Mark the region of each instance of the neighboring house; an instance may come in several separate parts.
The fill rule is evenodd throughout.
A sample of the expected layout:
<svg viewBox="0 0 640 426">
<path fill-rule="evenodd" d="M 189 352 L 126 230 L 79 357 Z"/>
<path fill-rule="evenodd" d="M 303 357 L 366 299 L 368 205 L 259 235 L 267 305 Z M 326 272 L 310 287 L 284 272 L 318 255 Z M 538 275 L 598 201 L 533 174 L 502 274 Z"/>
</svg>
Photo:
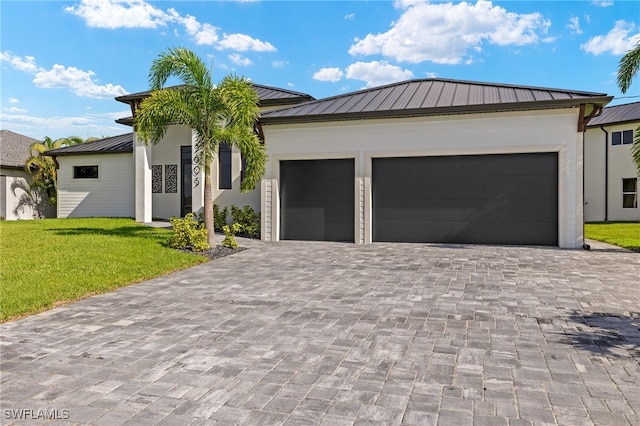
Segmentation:
<svg viewBox="0 0 640 426">
<path fill-rule="evenodd" d="M 134 144 L 135 132 L 47 152 L 59 163 L 58 180 L 58 217 L 108 216 L 113 217 L 134 217 L 141 222 L 149 222 L 154 219 L 168 219 L 173 216 L 183 216 L 188 212 L 202 209 L 204 197 L 204 179 L 197 160 L 193 158 L 195 138 L 190 129 L 184 126 L 177 125 L 169 127 L 165 136 L 158 144 L 147 146 L 137 140 Z M 221 145 L 218 160 L 212 168 L 215 203 L 224 206 L 234 204 L 239 206 L 250 205 L 258 210 L 260 206 L 259 191 L 243 194 L 239 192 L 243 163 L 240 152 Z M 309 95 L 285 89 L 253 84 L 259 96 L 259 107 L 262 112 L 279 107 L 292 105 L 315 99 Z M 120 102 L 127 103 L 134 114 L 140 102 L 151 93 L 147 91 L 115 98 Z M 121 124 L 133 126 L 133 116 L 117 120 Z"/>
<path fill-rule="evenodd" d="M 53 156 L 58 164 L 58 176 L 57 218 L 75 217 L 133 217 L 135 212 L 134 186 L 135 174 L 133 159 L 133 133 L 130 133 L 48 151 L 47 155 Z"/>
<path fill-rule="evenodd" d="M 260 188 L 243 195 L 238 192 L 243 169 L 241 156 L 222 147 L 212 169 L 214 203 L 222 205 L 249 205 L 262 212 L 262 240 L 273 241 L 284 239 L 346 241 L 361 243 L 384 241 L 552 245 L 574 249 L 583 245 L 583 138 L 586 124 L 613 98 L 602 93 L 440 79 L 424 79 L 407 81 L 318 100 L 304 94 L 256 85 L 263 109 L 258 127 L 266 143 L 269 160 Z M 133 138 L 133 156 L 125 156 L 133 164 L 134 207 L 121 212 L 142 222 L 182 215 L 190 210 L 199 211 L 203 205 L 203 174 L 192 157 L 194 136 L 189 128 L 171 125 L 165 138 L 156 146 L 146 146 Z M 84 152 L 82 164 L 67 162 L 68 156 L 58 156 L 62 174 L 71 172 L 71 167 L 95 166 L 102 156 L 95 152 Z M 131 105 L 132 113 L 148 92 L 116 98 Z M 60 181 L 60 199 L 71 195 L 63 192 L 70 184 Z M 131 117 L 118 122 L 131 124 Z M 131 185 L 122 190 L 130 194 Z M 70 208 L 68 216 L 79 210 Z"/>
<path fill-rule="evenodd" d="M 24 169 L 25 164 L 30 156 L 29 148 L 35 142 L 40 141 L 8 130 L 0 130 L 0 219 L 12 220 L 25 219 L 31 219 L 51 216 L 53 212 L 47 199 L 39 192 L 29 190 L 29 184 L 32 178 Z"/>
<path fill-rule="evenodd" d="M 585 221 L 640 221 L 640 205 L 638 201 L 639 189 L 637 169 L 632 159 L 630 148 L 634 138 L 634 132 L 640 125 L 640 102 L 606 107 L 602 114 L 589 122 L 585 136 L 585 205 L 584 209 Z"/>
</svg>

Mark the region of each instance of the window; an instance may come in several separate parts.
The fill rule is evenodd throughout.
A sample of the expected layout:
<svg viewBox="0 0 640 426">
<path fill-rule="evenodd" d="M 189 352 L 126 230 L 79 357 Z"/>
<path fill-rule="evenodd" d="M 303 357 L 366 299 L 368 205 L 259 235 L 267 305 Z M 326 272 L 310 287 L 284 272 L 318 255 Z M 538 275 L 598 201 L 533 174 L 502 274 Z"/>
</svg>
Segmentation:
<svg viewBox="0 0 640 426">
<path fill-rule="evenodd" d="M 622 196 L 623 194 L 623 208 L 638 208 L 637 185 L 637 178 L 630 178 L 628 179 L 622 179 L 623 187 Z"/>
<path fill-rule="evenodd" d="M 612 132 L 612 145 L 623 145 L 632 144 L 633 140 L 633 130 L 626 130 L 624 131 Z"/>
<path fill-rule="evenodd" d="M 219 189 L 232 189 L 231 157 L 231 150 L 230 146 L 222 142 L 219 146 L 219 152 L 218 156 L 219 162 Z"/>
<path fill-rule="evenodd" d="M 98 168 L 97 164 L 92 166 L 73 166 L 73 175 L 74 179 L 98 179 Z"/>
<path fill-rule="evenodd" d="M 245 178 L 246 172 L 246 168 L 247 164 L 246 159 L 244 155 L 241 155 L 241 182 L 243 182 Z"/>
</svg>

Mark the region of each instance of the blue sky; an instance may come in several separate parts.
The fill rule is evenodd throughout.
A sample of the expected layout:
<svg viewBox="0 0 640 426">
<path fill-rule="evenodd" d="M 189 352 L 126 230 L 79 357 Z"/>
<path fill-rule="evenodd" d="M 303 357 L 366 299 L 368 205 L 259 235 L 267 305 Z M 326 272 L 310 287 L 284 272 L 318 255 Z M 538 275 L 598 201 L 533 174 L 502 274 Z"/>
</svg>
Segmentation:
<svg viewBox="0 0 640 426">
<path fill-rule="evenodd" d="M 0 1 L 1 127 L 39 139 L 47 136 L 55 138 L 74 135 L 103 137 L 125 133 L 131 130 L 113 121 L 131 114 L 127 106 L 114 100 L 115 96 L 147 90 L 147 74 L 153 59 L 166 48 L 180 46 L 191 49 L 212 66 L 215 81 L 231 73 L 249 78 L 256 83 L 291 89 L 320 98 L 407 79 L 435 77 L 603 92 L 616 97 L 612 104 L 640 101 L 640 75 L 624 96 L 616 87 L 615 76 L 619 59 L 640 40 L 640 5 L 635 1 L 485 1 L 453 2 L 414 0 L 380 1 L 153 1 L 143 0 Z"/>
</svg>

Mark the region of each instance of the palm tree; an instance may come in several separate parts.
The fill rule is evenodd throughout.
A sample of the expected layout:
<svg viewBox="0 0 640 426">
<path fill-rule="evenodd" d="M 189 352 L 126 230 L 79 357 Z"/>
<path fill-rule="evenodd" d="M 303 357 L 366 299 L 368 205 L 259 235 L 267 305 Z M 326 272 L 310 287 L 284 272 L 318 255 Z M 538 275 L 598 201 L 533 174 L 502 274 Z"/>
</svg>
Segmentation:
<svg viewBox="0 0 640 426">
<path fill-rule="evenodd" d="M 637 74 L 640 69 L 640 40 L 634 48 L 629 51 L 621 58 L 617 75 L 617 82 L 622 93 L 626 93 L 633 79 Z M 633 161 L 636 165 L 638 175 L 640 178 L 640 125 L 635 131 L 635 135 L 633 143 L 630 147 Z"/>
<path fill-rule="evenodd" d="M 210 70 L 196 54 L 186 48 L 171 48 L 161 54 L 153 61 L 149 74 L 150 96 L 144 99 L 137 111 L 134 121 L 136 131 L 143 142 L 156 144 L 162 139 L 169 125 L 180 124 L 190 127 L 196 134 L 196 155 L 204 172 L 204 211 L 205 227 L 208 232 L 208 241 L 211 246 L 215 246 L 211 170 L 211 164 L 221 142 L 238 147 L 246 160 L 246 174 L 241 186 L 241 192 L 245 192 L 254 188 L 264 174 L 267 156 L 264 146 L 260 142 L 253 129 L 259 114 L 257 94 L 248 80 L 234 76 L 225 76 L 218 86 L 213 83 Z M 177 77 L 183 84 L 173 88 L 164 88 L 169 77 Z"/>
<path fill-rule="evenodd" d="M 59 148 L 65 145 L 65 139 L 52 140 L 48 135 L 42 142 L 34 142 L 29 148 L 30 156 L 27 160 L 24 167 L 26 171 L 32 175 L 32 180 L 29 186 L 34 189 L 38 188 L 44 191 L 52 206 L 55 206 L 57 201 L 57 169 L 54 159 L 43 154 L 47 151 Z"/>
</svg>

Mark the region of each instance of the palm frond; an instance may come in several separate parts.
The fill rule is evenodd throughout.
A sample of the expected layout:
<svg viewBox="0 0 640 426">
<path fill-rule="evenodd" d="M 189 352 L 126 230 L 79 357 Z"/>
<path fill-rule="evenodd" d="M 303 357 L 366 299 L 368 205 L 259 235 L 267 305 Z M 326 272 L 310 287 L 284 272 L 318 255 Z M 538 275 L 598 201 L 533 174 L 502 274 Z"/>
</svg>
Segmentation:
<svg viewBox="0 0 640 426">
<path fill-rule="evenodd" d="M 640 179 L 640 126 L 638 126 L 635 131 L 635 134 L 633 142 L 630 148 L 632 158 L 636 166 L 637 175 Z"/>
<path fill-rule="evenodd" d="M 626 93 L 631 84 L 632 81 L 640 69 L 640 40 L 633 49 L 629 51 L 620 59 L 617 77 L 617 83 L 622 93 Z"/>
<path fill-rule="evenodd" d="M 151 92 L 150 96 L 143 100 L 135 116 L 134 123 L 137 131 L 142 140 L 146 142 L 150 142 L 154 144 L 160 141 L 166 132 L 169 125 L 176 124 L 183 124 L 197 129 L 199 121 L 198 112 L 198 97 L 193 95 L 189 90 L 183 90 L 159 89 Z"/>
<path fill-rule="evenodd" d="M 173 76 L 181 80 L 185 85 L 194 87 L 200 90 L 211 90 L 213 87 L 210 71 L 197 55 L 188 49 L 178 47 L 176 48 L 170 48 L 165 52 L 161 53 L 153 62 L 149 74 L 149 82 L 151 90 L 157 90 L 163 88 L 169 78 Z"/>
</svg>

